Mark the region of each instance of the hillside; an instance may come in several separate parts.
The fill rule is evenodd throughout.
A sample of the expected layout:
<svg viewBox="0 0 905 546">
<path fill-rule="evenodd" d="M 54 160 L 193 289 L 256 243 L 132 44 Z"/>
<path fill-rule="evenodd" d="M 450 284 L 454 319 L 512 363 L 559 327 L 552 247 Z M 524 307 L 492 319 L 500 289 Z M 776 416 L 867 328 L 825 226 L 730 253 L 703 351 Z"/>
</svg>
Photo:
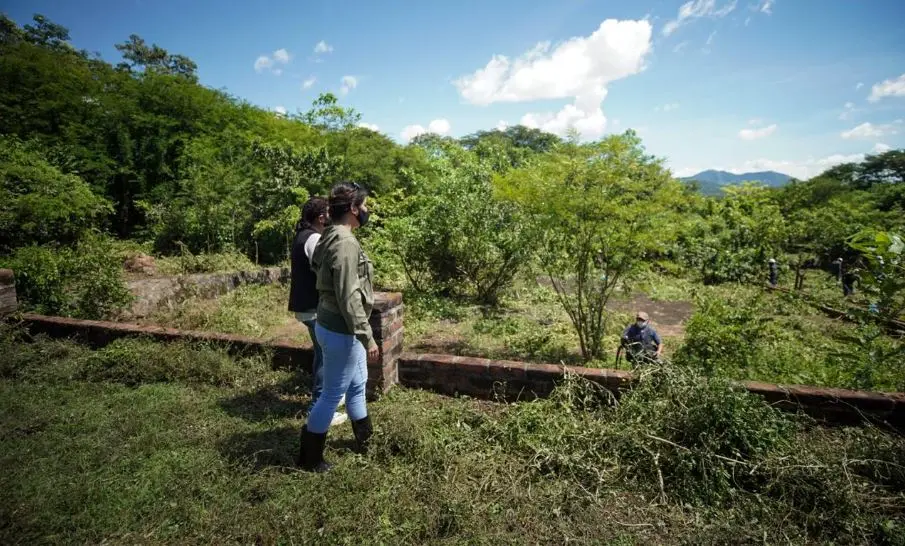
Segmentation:
<svg viewBox="0 0 905 546">
<path fill-rule="evenodd" d="M 746 181 L 758 181 L 770 187 L 777 187 L 785 185 L 791 178 L 789 175 L 773 171 L 752 172 L 748 173 L 736 174 L 725 171 L 713 170 L 706 170 L 692 176 L 680 178 L 683 182 L 698 181 L 701 193 L 708 195 L 720 195 L 722 186 L 729 185 L 739 184 Z"/>
</svg>

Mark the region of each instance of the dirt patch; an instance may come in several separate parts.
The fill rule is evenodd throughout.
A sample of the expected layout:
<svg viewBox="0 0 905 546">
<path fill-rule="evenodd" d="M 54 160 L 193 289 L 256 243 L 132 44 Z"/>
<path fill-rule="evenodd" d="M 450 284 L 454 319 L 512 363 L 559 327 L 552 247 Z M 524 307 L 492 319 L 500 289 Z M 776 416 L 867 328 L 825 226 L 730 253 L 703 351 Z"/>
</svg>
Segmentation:
<svg viewBox="0 0 905 546">
<path fill-rule="evenodd" d="M 693 312 L 693 303 L 686 301 L 654 301 L 643 294 L 639 294 L 628 300 L 611 301 L 608 305 L 608 309 L 621 312 L 634 313 L 638 311 L 644 311 L 648 313 L 652 323 L 661 336 L 678 337 L 684 336 L 685 323 Z"/>
</svg>

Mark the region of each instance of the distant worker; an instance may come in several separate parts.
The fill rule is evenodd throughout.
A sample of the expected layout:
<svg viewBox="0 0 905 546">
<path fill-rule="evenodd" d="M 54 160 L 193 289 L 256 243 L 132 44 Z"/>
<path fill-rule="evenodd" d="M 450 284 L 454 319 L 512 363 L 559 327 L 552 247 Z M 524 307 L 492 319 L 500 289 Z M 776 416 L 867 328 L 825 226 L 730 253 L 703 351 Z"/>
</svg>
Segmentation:
<svg viewBox="0 0 905 546">
<path fill-rule="evenodd" d="M 657 361 L 662 354 L 663 346 L 659 335 L 651 325 L 648 314 L 638 310 L 634 324 L 629 325 L 624 331 L 621 340 L 621 348 L 625 349 L 627 361 L 634 365 Z"/>
<path fill-rule="evenodd" d="M 769 274 L 769 285 L 775 288 L 778 283 L 778 266 L 776 261 L 773 257 L 768 260 Z"/>
<path fill-rule="evenodd" d="M 854 294 L 854 284 L 857 280 L 857 275 L 855 272 L 853 267 L 845 267 L 843 259 L 839 256 L 833 263 L 837 265 L 837 277 L 839 282 L 841 283 L 844 297 L 847 297 Z"/>
<path fill-rule="evenodd" d="M 854 294 L 854 285 L 858 278 L 856 272 L 852 270 L 845 270 L 842 275 L 842 283 L 843 295 L 847 297 Z"/>
</svg>

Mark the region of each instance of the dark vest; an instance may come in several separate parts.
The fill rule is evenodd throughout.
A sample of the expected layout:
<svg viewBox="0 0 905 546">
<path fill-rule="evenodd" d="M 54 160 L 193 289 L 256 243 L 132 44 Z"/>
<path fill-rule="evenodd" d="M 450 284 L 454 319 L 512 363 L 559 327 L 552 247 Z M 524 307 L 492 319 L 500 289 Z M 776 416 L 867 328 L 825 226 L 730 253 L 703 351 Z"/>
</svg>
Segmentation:
<svg viewBox="0 0 905 546">
<path fill-rule="evenodd" d="M 305 229 L 297 232 L 291 250 L 291 273 L 289 303 L 288 310 L 292 312 L 299 312 L 316 309 L 318 305 L 318 293 L 316 289 L 316 274 L 311 268 L 310 262 L 304 251 L 304 247 L 310 236 L 316 233 L 313 229 Z"/>
</svg>

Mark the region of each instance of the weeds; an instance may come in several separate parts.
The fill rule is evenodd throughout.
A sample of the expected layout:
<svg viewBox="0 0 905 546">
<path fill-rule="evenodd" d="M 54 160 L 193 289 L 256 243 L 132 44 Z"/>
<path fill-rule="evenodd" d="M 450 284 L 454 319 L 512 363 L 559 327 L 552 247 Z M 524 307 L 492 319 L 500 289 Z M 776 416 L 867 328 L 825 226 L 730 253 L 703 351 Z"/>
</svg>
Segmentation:
<svg viewBox="0 0 905 546">
<path fill-rule="evenodd" d="M 351 432 L 346 425 L 331 430 L 326 456 L 336 465 L 326 476 L 291 472 L 309 380 L 290 372 L 272 370 L 261 361 L 233 358 L 201 346 L 167 346 L 133 340 L 93 351 L 64 342 L 41 340 L 24 343 L 20 331 L 0 331 L 0 349 L 14 360 L 0 379 L 0 459 L 6 471 L 0 475 L 0 543 L 184 543 L 205 542 L 273 544 L 293 541 L 354 544 L 469 543 L 718 543 L 777 542 L 900 543 L 905 535 L 905 499 L 901 471 L 905 440 L 876 429 L 825 429 L 777 413 L 755 397 L 682 370 L 652 370 L 635 389 L 616 402 L 606 390 L 572 376 L 548 399 L 509 405 L 483 403 L 397 388 L 369 407 L 377 429 L 367 457 L 350 452 Z"/>
</svg>

